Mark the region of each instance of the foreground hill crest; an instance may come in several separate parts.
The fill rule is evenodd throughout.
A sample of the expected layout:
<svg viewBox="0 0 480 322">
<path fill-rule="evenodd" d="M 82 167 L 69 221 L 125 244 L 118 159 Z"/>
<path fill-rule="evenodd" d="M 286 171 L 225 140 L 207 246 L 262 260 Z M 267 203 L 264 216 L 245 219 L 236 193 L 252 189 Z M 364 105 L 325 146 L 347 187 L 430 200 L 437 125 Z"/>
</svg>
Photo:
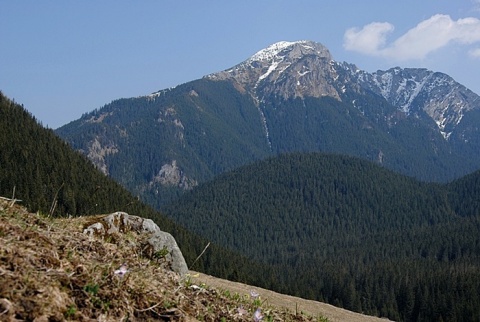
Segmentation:
<svg viewBox="0 0 480 322">
<path fill-rule="evenodd" d="M 244 285 L 242 290 L 236 288 L 229 291 L 229 282 L 192 272 L 183 278 L 168 269 L 164 261 L 164 253 L 158 252 L 154 259 L 147 258 L 139 248 L 148 234 L 131 231 L 112 233 L 108 238 L 94 237 L 82 233 L 83 228 L 106 217 L 101 215 L 64 219 L 47 217 L 37 213 L 31 213 L 11 200 L 0 196 L 0 321 L 7 321 L 178 321 L 194 322 L 203 321 L 252 321 L 255 312 L 258 308 L 265 320 L 286 321 L 329 321 L 317 310 L 317 306 L 335 320 L 380 321 L 380 319 L 351 312 L 321 303 L 309 301 L 311 314 L 301 314 L 287 310 L 284 299 L 278 306 L 251 299 L 248 292 L 253 287 Z M 308 301 L 267 291 L 278 304 L 280 297 L 286 297 L 291 303 Z"/>
</svg>

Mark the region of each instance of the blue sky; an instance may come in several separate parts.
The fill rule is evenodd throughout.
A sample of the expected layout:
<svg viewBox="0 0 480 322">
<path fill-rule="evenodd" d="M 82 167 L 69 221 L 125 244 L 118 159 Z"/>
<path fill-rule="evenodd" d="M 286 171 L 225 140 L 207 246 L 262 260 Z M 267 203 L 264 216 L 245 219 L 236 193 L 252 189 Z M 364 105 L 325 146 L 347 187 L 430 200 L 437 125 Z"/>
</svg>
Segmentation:
<svg viewBox="0 0 480 322">
<path fill-rule="evenodd" d="M 0 91 L 24 106 L 45 126 L 56 128 L 80 117 L 83 113 L 91 111 L 119 98 L 139 96 L 200 78 L 205 75 L 232 67 L 264 48 L 278 41 L 312 40 L 324 44 L 331 52 L 335 60 L 353 63 L 360 68 L 371 72 L 392 67 L 422 67 L 446 73 L 480 95 L 480 0 L 304 0 L 288 1 L 276 0 L 212 1 L 152 0 L 141 1 L 109 0 L 96 1 L 0 0 Z"/>
</svg>

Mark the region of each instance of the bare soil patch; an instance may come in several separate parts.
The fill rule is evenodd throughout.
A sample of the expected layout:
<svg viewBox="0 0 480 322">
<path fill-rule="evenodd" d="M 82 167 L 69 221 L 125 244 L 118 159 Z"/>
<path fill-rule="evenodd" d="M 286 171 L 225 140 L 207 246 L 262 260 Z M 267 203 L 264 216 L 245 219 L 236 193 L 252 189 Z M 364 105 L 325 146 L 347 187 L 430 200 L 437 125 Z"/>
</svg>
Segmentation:
<svg viewBox="0 0 480 322">
<path fill-rule="evenodd" d="M 217 288 L 220 290 L 228 290 L 232 293 L 236 292 L 242 296 L 250 296 L 250 292 L 253 290 L 259 294 L 262 300 L 275 307 L 284 308 L 293 313 L 297 312 L 306 314 L 315 317 L 322 316 L 333 322 L 345 321 L 372 322 L 380 322 L 390 321 L 387 319 L 365 315 L 340 308 L 324 303 L 300 298 L 282 294 L 265 289 L 244 284 L 221 279 L 205 274 L 191 271 L 191 275 L 195 276 L 194 281 L 197 283 L 204 283 L 209 286 Z"/>
</svg>

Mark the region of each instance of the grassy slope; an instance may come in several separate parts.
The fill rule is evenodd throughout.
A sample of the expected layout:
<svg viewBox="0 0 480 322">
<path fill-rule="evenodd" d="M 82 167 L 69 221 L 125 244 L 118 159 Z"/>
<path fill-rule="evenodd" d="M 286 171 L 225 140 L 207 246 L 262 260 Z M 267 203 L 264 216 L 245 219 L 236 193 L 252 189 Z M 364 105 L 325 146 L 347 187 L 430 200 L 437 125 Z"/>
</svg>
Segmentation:
<svg viewBox="0 0 480 322">
<path fill-rule="evenodd" d="M 11 321 L 23 320 L 54 321 L 72 320 L 79 321 L 94 319 L 105 321 L 144 321 L 163 320 L 186 321 L 251 321 L 256 307 L 261 307 L 265 321 L 328 321 L 321 315 L 311 316 L 274 307 L 266 301 L 250 298 L 246 295 L 208 287 L 204 285 L 199 289 L 192 287 L 193 277 L 182 278 L 162 266 L 162 261 L 152 261 L 141 256 L 138 245 L 144 236 L 131 233 L 120 236 L 113 236 L 107 240 L 88 237 L 82 233 L 83 226 L 92 221 L 92 217 L 82 217 L 65 219 L 49 218 L 37 213 L 29 213 L 25 208 L 0 198 L 0 320 Z M 131 270 L 123 277 L 116 276 L 114 272 L 125 261 Z M 247 311 L 239 315 L 239 306 Z"/>
</svg>

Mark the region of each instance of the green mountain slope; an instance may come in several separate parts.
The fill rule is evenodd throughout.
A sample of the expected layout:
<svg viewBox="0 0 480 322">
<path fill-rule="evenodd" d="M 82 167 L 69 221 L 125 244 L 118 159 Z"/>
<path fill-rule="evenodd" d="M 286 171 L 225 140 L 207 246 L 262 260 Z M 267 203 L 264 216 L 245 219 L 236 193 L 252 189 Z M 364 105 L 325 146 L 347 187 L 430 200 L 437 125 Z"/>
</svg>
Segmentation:
<svg viewBox="0 0 480 322">
<path fill-rule="evenodd" d="M 185 191 L 222 173 L 257 160 L 287 152 L 331 152 L 357 156 L 377 163 L 401 173 L 430 181 L 445 181 L 461 176 L 475 169 L 479 163 L 474 152 L 459 145 L 454 147 L 442 137 L 430 119 L 402 113 L 379 96 L 368 92 L 346 94 L 341 100 L 329 97 L 314 98 L 310 97 L 286 99 L 271 97 L 260 103 L 237 84 L 227 81 L 212 81 L 208 79 L 201 79 L 144 97 L 117 100 L 58 129 L 56 133 L 66 140 L 73 148 L 84 153 L 97 167 L 154 207 L 158 207 L 176 198 Z"/>
<path fill-rule="evenodd" d="M 331 152 L 354 156 L 375 162 L 397 172 L 428 181 L 442 181 L 460 176 L 467 169 L 477 169 L 469 163 L 476 158 L 470 154 L 471 160 L 452 153 L 452 148 L 444 138 L 424 121 L 399 113 L 397 109 L 386 102 L 383 98 L 372 95 L 349 94 L 342 102 L 330 97 L 286 100 L 271 99 L 265 105 L 265 115 L 269 123 L 273 154 L 293 152 Z M 352 101 L 356 104 L 347 103 Z"/>
<path fill-rule="evenodd" d="M 283 155 L 237 169 L 199 187 L 179 200 L 163 208 L 164 212 L 176 221 L 214 241 L 274 267 L 276 273 L 264 282 L 266 286 L 285 292 L 321 300 L 353 310 L 385 316 L 395 320 L 417 321 L 424 320 L 436 321 L 440 319 L 473 320 L 480 315 L 480 234 L 480 210 L 477 196 L 470 186 L 478 181 L 478 173 L 449 185 L 427 184 L 392 172 L 369 162 L 350 157 L 312 153 Z M 471 191 L 470 200 L 477 200 L 473 205 L 464 191 Z M 472 207 L 466 211 L 458 211 L 466 204 Z"/>
<path fill-rule="evenodd" d="M 80 216 L 121 211 L 153 219 L 162 230 L 170 232 L 176 239 L 188 264 L 191 265 L 209 242 L 186 230 L 163 215 L 142 203 L 119 184 L 98 171 L 83 155 L 73 150 L 50 130 L 44 128 L 21 106 L 8 99 L 0 91 L 0 196 L 13 197 L 22 200 L 22 204 L 29 209 L 56 216 Z M 264 271 L 268 275 L 268 270 L 259 267 L 242 257 L 212 244 L 193 268 L 223 277 L 227 277 L 233 274 L 252 283 L 261 278 L 251 274 L 252 270 Z"/>
<path fill-rule="evenodd" d="M 118 100 L 57 130 L 58 134 L 64 138 L 75 149 L 80 150 L 89 156 L 99 168 L 133 192 L 140 195 L 153 204 L 160 204 L 178 193 L 223 172 L 227 171 L 256 159 L 260 159 L 269 155 L 268 143 L 264 136 L 260 117 L 251 97 L 239 92 L 229 83 L 218 83 L 200 80 L 182 85 L 154 96 Z M 173 163 L 178 169 L 177 177 L 165 175 L 162 169 L 171 167 Z"/>
</svg>

